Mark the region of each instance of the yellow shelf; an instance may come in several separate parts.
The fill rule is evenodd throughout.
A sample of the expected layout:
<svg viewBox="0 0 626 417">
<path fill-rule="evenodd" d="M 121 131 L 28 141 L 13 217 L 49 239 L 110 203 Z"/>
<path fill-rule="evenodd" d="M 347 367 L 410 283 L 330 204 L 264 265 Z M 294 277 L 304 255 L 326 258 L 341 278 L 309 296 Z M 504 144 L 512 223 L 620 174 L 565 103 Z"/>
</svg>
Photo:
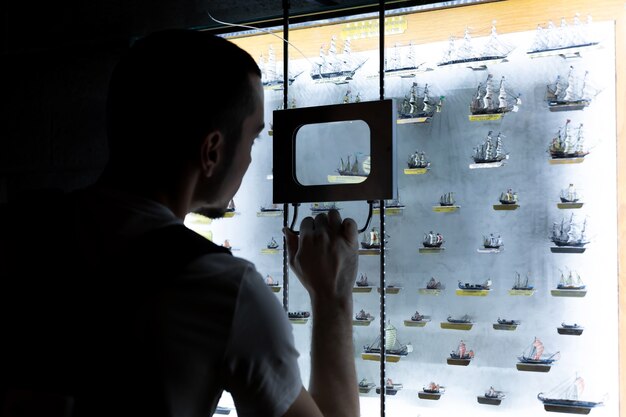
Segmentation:
<svg viewBox="0 0 626 417">
<path fill-rule="evenodd" d="M 491 114 L 473 115 L 469 115 L 468 117 L 470 122 L 481 121 L 493 121 L 502 119 L 502 118 L 504 114 L 500 113 L 496 114 Z"/>
<path fill-rule="evenodd" d="M 427 171 L 428 173 L 428 168 L 405 168 L 403 172 L 404 172 L 405 175 L 418 175 L 425 174 Z"/>
</svg>

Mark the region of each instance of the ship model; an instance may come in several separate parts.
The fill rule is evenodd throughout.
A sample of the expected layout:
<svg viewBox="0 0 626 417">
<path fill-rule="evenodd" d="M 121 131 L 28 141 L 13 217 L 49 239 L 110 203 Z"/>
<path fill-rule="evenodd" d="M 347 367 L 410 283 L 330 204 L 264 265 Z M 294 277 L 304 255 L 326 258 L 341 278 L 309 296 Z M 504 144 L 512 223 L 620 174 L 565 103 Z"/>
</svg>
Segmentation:
<svg viewBox="0 0 626 417">
<path fill-rule="evenodd" d="M 431 164 L 426 158 L 425 152 L 416 151 L 410 155 L 407 162 L 409 169 L 420 169 L 429 168 Z"/>
<path fill-rule="evenodd" d="M 551 237 L 552 242 L 558 247 L 583 248 L 589 241 L 587 238 L 585 233 L 586 229 L 586 218 L 581 224 L 576 222 L 572 213 L 569 219 L 570 220 L 562 219 L 560 223 L 554 222 L 553 225 Z"/>
<path fill-rule="evenodd" d="M 396 395 L 398 391 L 402 389 L 403 388 L 403 384 L 397 384 L 393 382 L 391 378 L 387 378 L 385 382 L 384 391 L 385 395 Z M 381 393 L 381 389 L 382 388 L 378 387 L 376 389 L 376 393 L 379 394 Z"/>
<path fill-rule="evenodd" d="M 405 204 L 401 203 L 399 199 L 388 199 L 390 200 L 385 200 L 385 209 L 405 209 Z M 380 209 L 380 200 L 375 200 L 372 204 L 373 209 Z"/>
<path fill-rule="evenodd" d="M 365 310 L 361 309 L 355 316 L 354 321 L 358 322 L 354 324 L 358 324 L 362 323 L 367 324 L 371 323 L 374 319 L 374 317 L 369 313 L 365 312 Z"/>
<path fill-rule="evenodd" d="M 361 242 L 361 249 L 380 249 L 381 245 L 381 241 L 379 229 L 373 226 L 368 234 L 364 234 L 364 238 Z M 386 239 L 384 243 L 387 243 Z"/>
<path fill-rule="evenodd" d="M 483 83 L 479 83 L 474 96 L 470 105 L 470 112 L 472 116 L 487 115 L 502 115 L 509 112 L 517 112 L 521 103 L 521 94 L 516 94 L 508 90 L 504 76 L 502 76 L 497 92 L 494 87 L 492 74 L 488 74 L 486 81 Z"/>
<path fill-rule="evenodd" d="M 269 45 L 267 60 L 262 54 L 259 61 L 259 66 L 261 73 L 261 79 L 264 89 L 269 90 L 283 90 L 284 86 L 284 81 L 282 71 L 277 71 L 277 64 L 274 50 L 272 45 Z M 301 72 L 293 76 L 290 75 L 288 79 L 288 85 L 291 85 L 302 72 Z"/>
<path fill-rule="evenodd" d="M 515 272 L 515 279 L 514 284 L 512 288 L 512 290 L 521 290 L 526 291 L 533 290 L 534 286 L 529 284 L 529 278 L 527 274 L 523 280 L 518 272 Z"/>
<path fill-rule="evenodd" d="M 584 327 L 576 323 L 568 323 L 562 322 L 560 327 L 557 327 L 557 330 L 558 334 L 569 335 L 575 335 L 577 336 L 582 334 L 584 330 Z"/>
<path fill-rule="evenodd" d="M 288 318 L 292 323 L 303 324 L 307 322 L 309 317 L 310 317 L 310 312 L 306 311 L 292 311 L 288 312 Z"/>
<path fill-rule="evenodd" d="M 474 148 L 474 152 L 472 156 L 475 164 L 488 164 L 501 163 L 508 158 L 508 154 L 504 151 L 502 141 L 502 136 L 499 132 L 494 144 L 492 136 L 493 131 L 489 131 L 485 140 L 483 143 Z"/>
<path fill-rule="evenodd" d="M 318 83 L 326 83 L 345 84 L 353 78 L 357 70 L 362 67 L 366 60 L 358 61 L 352 57 L 351 50 L 351 44 L 349 39 L 344 40 L 343 51 L 340 53 L 337 52 L 336 41 L 336 36 L 333 35 L 330 41 L 330 44 L 326 52 L 323 45 L 320 49 L 319 59 L 315 64 L 310 74 L 312 79 Z"/>
<path fill-rule="evenodd" d="M 572 25 L 567 23 L 566 19 L 562 18 L 560 24 L 560 28 L 556 26 L 553 21 L 549 21 L 545 28 L 538 24 L 535 34 L 533 42 L 527 53 L 530 57 L 535 57 L 553 55 L 557 54 L 565 56 L 579 56 L 580 51 L 586 48 L 597 46 L 599 42 L 593 40 L 589 33 L 589 29 L 592 23 L 591 16 L 587 16 L 587 22 L 583 24 L 580 20 L 579 14 L 575 14 Z"/>
<path fill-rule="evenodd" d="M 584 149 L 584 141 L 583 124 L 581 123 L 577 129 L 576 135 L 571 134 L 570 124 L 571 120 L 568 119 L 563 128 L 560 128 L 556 136 L 552 139 L 548 149 L 548 151 L 553 159 L 578 158 L 583 158 L 590 153 Z"/>
<path fill-rule="evenodd" d="M 585 386 L 584 379 L 576 375 L 573 379 L 569 379 L 563 382 L 547 393 L 540 392 L 537 396 L 538 400 L 542 402 L 546 411 L 579 414 L 589 414 L 590 410 L 595 407 L 605 405 L 600 401 L 591 401 L 583 399 L 582 396 Z"/>
<path fill-rule="evenodd" d="M 424 236 L 422 243 L 425 248 L 440 248 L 442 245 L 444 241 L 443 236 L 439 233 L 435 233 L 432 231 L 428 232 L 430 233 L 425 233 Z"/>
<path fill-rule="evenodd" d="M 477 399 L 478 403 L 482 404 L 493 405 L 500 405 L 503 398 L 505 398 L 505 393 L 502 391 L 496 390 L 492 385 L 485 393 L 483 396 L 478 396 Z"/>
<path fill-rule="evenodd" d="M 546 98 L 548 105 L 550 111 L 561 111 L 580 110 L 590 105 L 593 95 L 595 96 L 587 82 L 588 72 L 587 70 L 582 77 L 576 75 L 573 66 L 570 66 L 566 80 L 563 80 L 561 76 L 557 75 L 555 82 L 546 86 Z"/>
<path fill-rule="evenodd" d="M 274 250 L 279 248 L 279 245 L 277 241 L 276 241 L 273 236 L 270 241 L 267 244 L 267 249 Z"/>
<path fill-rule="evenodd" d="M 453 192 L 449 192 L 440 196 L 439 202 L 440 206 L 448 207 L 450 206 L 454 206 L 454 205 L 456 201 Z"/>
<path fill-rule="evenodd" d="M 571 271 L 566 275 L 561 271 L 560 279 L 557 285 L 557 290 L 584 290 L 586 287 L 578 273 L 575 274 Z"/>
<path fill-rule="evenodd" d="M 522 355 L 518 356 L 518 360 L 517 369 L 524 371 L 531 371 L 548 372 L 552 364 L 560 358 L 560 352 L 550 354 L 544 353 L 544 346 L 540 339 L 535 337 L 529 348 Z"/>
<path fill-rule="evenodd" d="M 426 287 L 427 289 L 436 290 L 442 289 L 442 285 L 440 281 L 435 279 L 434 277 L 431 277 L 429 281 L 427 282 Z"/>
<path fill-rule="evenodd" d="M 491 288 L 492 283 L 491 279 L 487 279 L 485 282 L 481 283 L 472 283 L 466 282 L 464 283 L 460 281 L 458 281 L 458 288 L 461 290 L 477 291 L 486 290 L 490 290 Z"/>
<path fill-rule="evenodd" d="M 330 210 L 340 210 L 340 209 L 336 204 L 335 202 L 324 202 L 320 203 L 313 203 L 310 205 L 310 209 L 313 214 L 318 213 L 327 212 Z"/>
<path fill-rule="evenodd" d="M 361 102 L 361 98 L 360 93 L 357 93 L 355 97 L 353 98 L 352 92 L 350 88 L 348 88 L 342 99 L 342 103 L 344 104 L 353 103 L 351 102 L 357 103 Z"/>
<path fill-rule="evenodd" d="M 449 365 L 456 365 L 467 366 L 474 357 L 474 350 L 467 350 L 466 346 L 463 340 L 461 340 L 456 350 L 450 353 L 450 357 L 446 360 Z"/>
<path fill-rule="evenodd" d="M 226 213 L 234 213 L 236 209 L 236 208 L 235 204 L 234 199 L 231 199 L 228 204 L 226 209 Z"/>
<path fill-rule="evenodd" d="M 260 212 L 267 213 L 281 212 L 284 210 L 283 209 L 282 205 L 274 204 L 269 204 L 271 205 L 261 206 L 260 208 Z"/>
<path fill-rule="evenodd" d="M 483 236 L 483 245 L 485 249 L 498 249 L 502 247 L 503 245 L 503 240 L 500 235 L 496 236 L 495 237 L 492 233 L 488 236 Z"/>
<path fill-rule="evenodd" d="M 514 330 L 518 327 L 517 326 L 521 324 L 521 320 L 509 319 L 502 319 L 498 317 L 497 321 L 495 324 L 494 322 L 492 327 L 496 330 L 506 330 L 510 331 Z"/>
<path fill-rule="evenodd" d="M 423 327 L 427 324 L 426 323 L 430 321 L 430 316 L 426 316 L 419 313 L 419 311 L 415 311 L 415 313 L 408 320 L 404 320 L 404 322 L 405 326 L 410 327 Z"/>
<path fill-rule="evenodd" d="M 388 321 L 385 326 L 385 342 L 384 346 L 385 350 L 385 359 L 389 362 L 398 362 L 400 358 L 408 355 L 414 349 L 410 343 L 404 344 L 397 339 L 397 329 Z M 362 358 L 366 360 L 379 360 L 382 351 L 382 347 L 380 335 L 379 334 L 372 343 L 363 347 Z"/>
<path fill-rule="evenodd" d="M 375 386 L 375 383 L 370 382 L 365 378 L 363 378 L 358 384 L 359 393 L 366 394 L 370 392 Z"/>
<path fill-rule="evenodd" d="M 408 52 L 405 57 L 400 55 L 400 45 L 396 42 L 388 55 L 390 59 L 385 59 L 384 75 L 390 77 L 412 78 L 418 73 L 432 70 L 426 67 L 424 62 L 417 64 L 416 59 L 415 52 L 412 40 L 408 46 Z"/>
<path fill-rule="evenodd" d="M 408 95 L 405 96 L 401 103 L 399 103 L 398 116 L 400 120 L 405 119 L 415 119 L 426 118 L 426 121 L 432 117 L 435 112 L 440 112 L 443 105 L 444 96 L 441 96 L 437 99 L 431 96 L 430 96 L 428 83 L 424 87 L 421 92 L 418 85 L 418 84 L 413 82 Z"/>
<path fill-rule="evenodd" d="M 502 192 L 500 195 L 499 200 L 500 203 L 506 205 L 510 205 L 517 204 L 518 202 L 518 196 L 516 192 L 509 188 L 506 192 Z"/>
<path fill-rule="evenodd" d="M 501 41 L 493 21 L 490 34 L 482 48 L 478 47 L 470 34 L 469 29 L 466 28 L 463 39 L 458 46 L 454 37 L 450 37 L 447 49 L 444 54 L 441 60 L 437 65 L 441 67 L 464 65 L 474 69 L 486 69 L 486 64 L 505 61 L 508 55 L 514 49 Z"/>
<path fill-rule="evenodd" d="M 338 174 L 342 176 L 361 176 L 366 177 L 369 173 L 369 157 L 364 158 L 360 162 L 356 153 L 352 162 L 349 154 L 345 162 L 343 158 L 340 158 L 340 166 L 337 170 Z"/>
<path fill-rule="evenodd" d="M 469 324 L 473 323 L 471 317 L 466 314 L 459 318 L 453 318 L 452 316 L 448 316 L 447 318 L 447 322 L 449 323 L 456 324 Z"/>
<path fill-rule="evenodd" d="M 271 275 L 267 274 L 265 278 L 265 282 L 267 286 L 271 288 L 273 292 L 279 292 L 280 290 L 280 282 L 274 279 Z"/>
<path fill-rule="evenodd" d="M 578 203 L 580 200 L 580 196 L 578 192 L 572 183 L 570 183 L 568 187 L 565 189 L 561 190 L 560 195 L 560 199 L 561 203 Z"/>
<path fill-rule="evenodd" d="M 368 287 L 370 286 L 367 275 L 363 273 L 361 273 L 359 279 L 357 279 L 355 284 L 356 284 L 357 287 Z"/>
<path fill-rule="evenodd" d="M 422 391 L 418 391 L 418 397 L 422 399 L 435 400 L 439 400 L 441 396 L 445 391 L 445 387 L 438 384 L 434 382 L 430 382 L 427 386 L 423 387 Z"/>
</svg>

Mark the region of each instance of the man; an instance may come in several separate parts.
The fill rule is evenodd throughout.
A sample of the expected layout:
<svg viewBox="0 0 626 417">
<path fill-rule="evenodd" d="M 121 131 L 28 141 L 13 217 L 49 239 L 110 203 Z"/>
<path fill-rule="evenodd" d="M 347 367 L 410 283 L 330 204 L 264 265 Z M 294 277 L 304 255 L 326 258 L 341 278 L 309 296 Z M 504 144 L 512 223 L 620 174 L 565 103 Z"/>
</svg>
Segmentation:
<svg viewBox="0 0 626 417">
<path fill-rule="evenodd" d="M 51 225 L 37 236 L 11 231 L 17 240 L 4 248 L 19 266 L 2 271 L 15 277 L 4 288 L 3 318 L 12 317 L 6 330 L 12 342 L 11 353 L 3 358 L 5 410 L 15 410 L 27 403 L 72 410 L 74 416 L 210 416 L 224 390 L 231 392 L 239 416 L 359 416 L 359 406 L 352 337 L 352 288 L 357 272 L 358 244 L 356 223 L 333 212 L 302 220 L 299 236 L 285 230 L 290 265 L 311 296 L 313 326 L 309 390 L 302 386 L 292 332 L 284 311 L 253 265 L 183 227 L 185 214 L 199 209 L 215 218 L 223 215 L 251 162 L 250 151 L 255 138 L 263 128 L 263 91 L 258 66 L 248 54 L 227 40 L 198 31 L 168 30 L 150 35 L 136 42 L 112 73 L 107 106 L 107 126 L 110 145 L 109 163 L 97 184 L 43 206 Z M 14 213 L 13 224 L 17 224 L 24 212 Z M 23 246 L 32 249 L 25 256 Z"/>
</svg>

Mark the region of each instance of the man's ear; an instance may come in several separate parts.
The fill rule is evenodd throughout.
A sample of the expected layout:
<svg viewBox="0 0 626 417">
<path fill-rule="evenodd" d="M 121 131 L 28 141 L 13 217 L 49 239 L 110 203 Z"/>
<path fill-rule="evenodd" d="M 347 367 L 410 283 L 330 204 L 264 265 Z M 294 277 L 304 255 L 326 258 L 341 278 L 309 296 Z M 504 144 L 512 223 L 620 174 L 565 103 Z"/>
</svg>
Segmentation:
<svg viewBox="0 0 626 417">
<path fill-rule="evenodd" d="M 201 160 L 201 168 L 203 177 L 208 178 L 212 176 L 215 172 L 216 168 L 219 164 L 224 162 L 224 151 L 225 145 L 224 136 L 220 130 L 213 130 L 203 139 L 201 146 L 201 152 L 200 156 Z"/>
</svg>

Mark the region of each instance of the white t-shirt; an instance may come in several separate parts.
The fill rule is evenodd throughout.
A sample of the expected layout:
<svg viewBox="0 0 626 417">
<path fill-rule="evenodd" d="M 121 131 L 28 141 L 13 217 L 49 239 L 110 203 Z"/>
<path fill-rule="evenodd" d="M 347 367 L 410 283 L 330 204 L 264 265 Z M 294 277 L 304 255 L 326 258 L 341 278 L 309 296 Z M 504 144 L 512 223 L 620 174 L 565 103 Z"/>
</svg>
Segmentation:
<svg viewBox="0 0 626 417">
<path fill-rule="evenodd" d="M 224 389 L 231 393 L 239 416 L 281 416 L 295 400 L 302 387 L 291 325 L 281 305 L 252 263 L 225 253 L 212 253 L 198 257 L 189 263 L 158 303 L 150 314 L 158 316 L 159 330 L 156 342 L 159 346 L 158 351 L 166 359 L 159 364 L 166 404 L 171 416 L 205 416 L 215 408 Z M 80 218 L 77 225 L 84 245 L 94 249 L 90 253 L 107 253 L 123 244 L 127 240 L 158 228 L 182 223 L 168 208 L 156 202 L 110 190 L 99 190 L 84 195 L 80 204 Z"/>
</svg>

